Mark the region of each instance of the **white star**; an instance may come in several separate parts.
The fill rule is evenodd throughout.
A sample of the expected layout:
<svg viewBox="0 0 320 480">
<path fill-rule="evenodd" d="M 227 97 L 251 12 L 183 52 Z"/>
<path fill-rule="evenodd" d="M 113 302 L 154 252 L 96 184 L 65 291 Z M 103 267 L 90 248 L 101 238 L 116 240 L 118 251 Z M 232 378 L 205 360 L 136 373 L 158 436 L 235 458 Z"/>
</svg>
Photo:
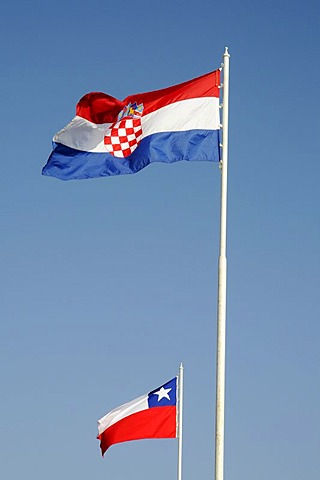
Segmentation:
<svg viewBox="0 0 320 480">
<path fill-rule="evenodd" d="M 173 389 L 172 388 L 164 389 L 166 388 L 162 387 L 156 392 L 154 392 L 154 395 L 158 395 L 158 402 L 163 398 L 168 398 L 166 399 L 170 400 L 170 397 L 168 393 L 169 392 Z"/>
</svg>

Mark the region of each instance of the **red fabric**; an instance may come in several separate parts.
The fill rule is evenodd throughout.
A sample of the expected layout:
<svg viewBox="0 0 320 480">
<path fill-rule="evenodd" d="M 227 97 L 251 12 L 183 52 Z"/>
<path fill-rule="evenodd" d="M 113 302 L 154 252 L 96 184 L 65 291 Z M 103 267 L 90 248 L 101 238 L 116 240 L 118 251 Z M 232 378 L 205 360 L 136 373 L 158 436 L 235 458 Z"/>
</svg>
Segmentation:
<svg viewBox="0 0 320 480">
<path fill-rule="evenodd" d="M 121 110 L 130 103 L 144 104 L 143 116 L 177 101 L 203 97 L 219 97 L 220 71 L 219 69 L 186 82 L 163 89 L 149 92 L 132 95 L 121 101 L 111 96 L 101 92 L 93 92 L 88 94 L 81 98 L 76 108 L 76 114 L 87 120 L 97 124 L 106 123 L 113 123 L 117 121 L 117 117 Z"/>
<path fill-rule="evenodd" d="M 91 92 L 82 97 L 77 105 L 76 110 L 76 115 L 81 117 L 96 124 L 107 123 L 114 123 L 117 119 L 119 112 L 124 108 L 125 104 L 122 102 L 111 96 L 101 92 Z"/>
<path fill-rule="evenodd" d="M 111 445 L 128 441 L 150 438 L 176 438 L 176 406 L 166 406 L 164 407 L 154 407 L 128 416 L 107 428 L 104 432 L 97 437 L 100 441 L 100 445 L 102 456 Z"/>
</svg>

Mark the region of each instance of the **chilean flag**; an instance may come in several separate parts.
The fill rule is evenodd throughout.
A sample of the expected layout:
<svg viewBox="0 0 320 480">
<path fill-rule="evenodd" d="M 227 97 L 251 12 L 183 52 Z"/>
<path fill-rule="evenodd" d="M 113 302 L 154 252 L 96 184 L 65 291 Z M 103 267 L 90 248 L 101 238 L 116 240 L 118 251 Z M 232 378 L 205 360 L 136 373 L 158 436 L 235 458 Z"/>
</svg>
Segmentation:
<svg viewBox="0 0 320 480">
<path fill-rule="evenodd" d="M 177 434 L 177 376 L 167 383 L 145 395 L 114 409 L 99 420 L 98 421 L 98 431 L 99 433 L 97 437 L 100 441 L 102 456 L 110 446 L 114 444 L 134 440 L 153 438 L 176 438 Z"/>
<path fill-rule="evenodd" d="M 81 179 L 136 173 L 152 162 L 174 163 L 181 160 L 194 161 L 220 161 L 219 133 L 220 125 L 219 102 L 220 69 L 189 81 L 160 90 L 132 95 L 121 101 L 105 93 L 93 92 L 82 97 L 76 108 L 76 115 L 71 122 L 53 137 L 53 150 L 46 165 L 42 171 L 43 175 L 52 176 L 62 180 Z"/>
</svg>

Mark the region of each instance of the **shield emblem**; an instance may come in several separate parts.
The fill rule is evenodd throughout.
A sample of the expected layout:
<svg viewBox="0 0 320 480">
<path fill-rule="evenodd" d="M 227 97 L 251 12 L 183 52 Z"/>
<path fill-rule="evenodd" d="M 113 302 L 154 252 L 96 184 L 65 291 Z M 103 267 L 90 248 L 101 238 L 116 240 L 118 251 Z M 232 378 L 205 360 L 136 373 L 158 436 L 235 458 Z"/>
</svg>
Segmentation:
<svg viewBox="0 0 320 480">
<path fill-rule="evenodd" d="M 105 134 L 104 138 L 104 142 L 107 152 L 119 158 L 124 158 L 130 155 L 137 147 L 142 137 L 142 125 L 141 120 L 143 108 L 143 104 L 139 105 L 139 106 L 136 103 L 127 105 L 119 115 L 117 122 L 110 127 Z"/>
</svg>

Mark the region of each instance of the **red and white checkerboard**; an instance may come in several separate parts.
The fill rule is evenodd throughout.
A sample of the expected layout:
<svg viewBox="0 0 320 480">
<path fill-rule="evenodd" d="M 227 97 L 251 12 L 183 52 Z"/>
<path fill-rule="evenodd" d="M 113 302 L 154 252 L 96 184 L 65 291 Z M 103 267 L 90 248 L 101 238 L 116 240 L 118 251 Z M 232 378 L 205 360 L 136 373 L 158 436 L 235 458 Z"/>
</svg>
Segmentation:
<svg viewBox="0 0 320 480">
<path fill-rule="evenodd" d="M 107 151 L 116 157 L 120 158 L 124 158 L 130 155 L 137 147 L 142 137 L 142 131 L 141 118 L 130 118 L 126 117 L 112 125 L 106 133 L 104 139 L 104 143 Z"/>
</svg>

